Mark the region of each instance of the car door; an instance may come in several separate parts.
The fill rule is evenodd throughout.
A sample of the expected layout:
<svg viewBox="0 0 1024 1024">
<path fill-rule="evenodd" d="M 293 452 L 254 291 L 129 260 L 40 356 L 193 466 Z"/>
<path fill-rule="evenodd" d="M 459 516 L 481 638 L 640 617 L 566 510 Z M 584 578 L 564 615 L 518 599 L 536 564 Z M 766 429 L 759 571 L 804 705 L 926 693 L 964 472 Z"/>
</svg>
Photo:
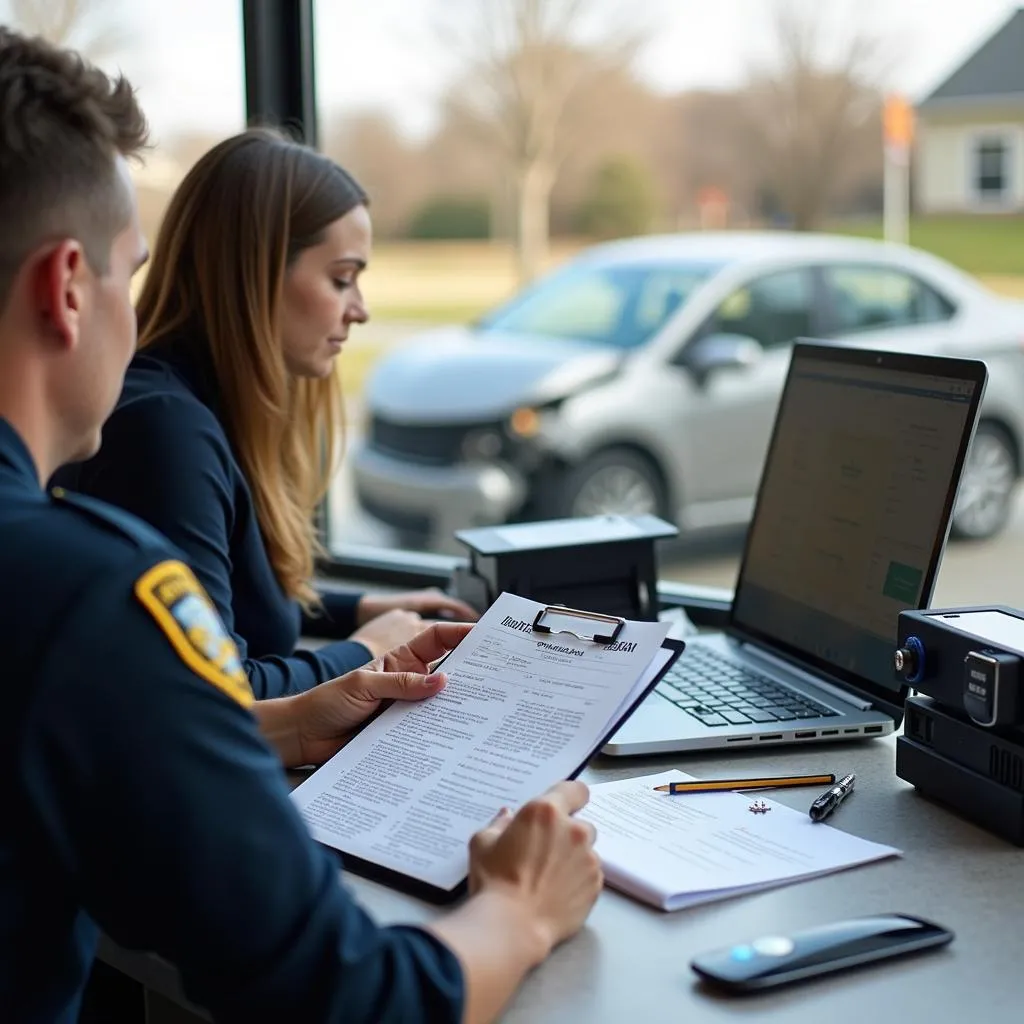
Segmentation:
<svg viewBox="0 0 1024 1024">
<path fill-rule="evenodd" d="M 737 334 L 756 340 L 763 354 L 753 365 L 715 371 L 695 389 L 687 437 L 690 469 L 699 479 L 702 500 L 752 507 L 794 341 L 801 336 L 814 336 L 820 324 L 817 278 L 811 267 L 794 267 L 760 274 L 747 281 L 727 296 L 694 335 L 687 347 L 715 334 Z M 698 510 L 691 510 L 695 519 L 703 518 Z"/>
</svg>

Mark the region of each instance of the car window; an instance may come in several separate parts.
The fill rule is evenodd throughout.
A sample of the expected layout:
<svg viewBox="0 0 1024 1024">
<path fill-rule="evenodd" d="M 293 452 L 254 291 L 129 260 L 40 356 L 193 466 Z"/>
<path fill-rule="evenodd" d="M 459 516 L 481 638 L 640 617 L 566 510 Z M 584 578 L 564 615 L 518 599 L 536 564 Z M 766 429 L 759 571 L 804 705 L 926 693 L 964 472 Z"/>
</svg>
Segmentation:
<svg viewBox="0 0 1024 1024">
<path fill-rule="evenodd" d="M 823 277 L 829 300 L 832 333 L 840 334 L 882 328 L 936 322 L 949 319 L 953 312 L 953 305 L 915 276 L 895 268 L 872 266 L 835 266 L 823 268 Z"/>
<path fill-rule="evenodd" d="M 767 348 L 789 344 L 799 337 L 812 335 L 814 286 L 810 271 L 804 268 L 771 273 L 752 280 L 735 291 L 723 301 L 702 334 L 721 333 L 737 334 L 753 338 Z"/>
<path fill-rule="evenodd" d="M 562 286 L 545 293 L 523 307 L 518 317 L 515 330 L 526 333 L 562 337 L 599 338 L 612 332 L 620 320 L 627 297 L 626 290 L 608 275 L 584 275 L 567 281 Z"/>
<path fill-rule="evenodd" d="M 701 264 L 629 264 L 609 266 L 574 265 L 547 277 L 478 323 L 477 328 L 485 333 L 492 331 L 513 332 L 527 337 L 582 339 L 622 348 L 632 348 L 642 344 L 682 307 L 696 288 L 717 270 L 717 266 Z"/>
</svg>

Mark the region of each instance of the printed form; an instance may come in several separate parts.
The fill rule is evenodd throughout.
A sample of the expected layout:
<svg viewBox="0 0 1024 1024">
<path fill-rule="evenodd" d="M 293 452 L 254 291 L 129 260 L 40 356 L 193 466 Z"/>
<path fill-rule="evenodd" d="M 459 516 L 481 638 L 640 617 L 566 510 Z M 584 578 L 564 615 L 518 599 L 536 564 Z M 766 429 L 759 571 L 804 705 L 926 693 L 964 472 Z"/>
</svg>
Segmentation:
<svg viewBox="0 0 1024 1024">
<path fill-rule="evenodd" d="M 578 815 L 594 824 L 597 830 L 596 850 L 603 863 L 607 884 L 667 912 L 811 878 L 900 854 L 896 849 L 856 837 L 824 823 L 813 823 L 807 814 L 766 799 L 762 793 L 717 792 L 674 796 L 653 791 L 655 786 L 676 781 L 692 781 L 692 777 L 675 769 L 655 775 L 600 784 L 591 787 L 591 801 Z M 760 799 L 772 809 L 764 814 L 750 814 L 750 804 Z"/>
<path fill-rule="evenodd" d="M 448 891 L 468 874 L 468 840 L 505 806 L 516 809 L 582 765 L 673 653 L 661 646 L 669 630 L 668 622 L 627 622 L 613 644 L 601 644 L 560 632 L 534 634 L 533 622 L 545 605 L 504 593 L 441 666 L 449 681 L 439 695 L 419 703 L 394 703 L 291 794 L 316 841 Z M 608 626 L 564 615 L 551 628 L 576 630 L 585 637 Z"/>
</svg>

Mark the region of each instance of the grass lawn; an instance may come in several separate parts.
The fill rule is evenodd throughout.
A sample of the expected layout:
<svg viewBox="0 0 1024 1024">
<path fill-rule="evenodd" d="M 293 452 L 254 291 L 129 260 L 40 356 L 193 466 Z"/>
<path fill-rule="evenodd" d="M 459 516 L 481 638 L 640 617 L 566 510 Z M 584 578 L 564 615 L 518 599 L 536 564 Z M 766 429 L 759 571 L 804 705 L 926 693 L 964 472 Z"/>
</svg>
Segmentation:
<svg viewBox="0 0 1024 1024">
<path fill-rule="evenodd" d="M 911 221 L 909 240 L 911 244 L 933 253 L 959 266 L 968 272 L 980 275 L 1024 275 L 1024 217 L 979 216 L 917 218 Z M 883 226 L 880 221 L 857 221 L 830 225 L 830 229 L 840 233 L 881 239 Z"/>
</svg>

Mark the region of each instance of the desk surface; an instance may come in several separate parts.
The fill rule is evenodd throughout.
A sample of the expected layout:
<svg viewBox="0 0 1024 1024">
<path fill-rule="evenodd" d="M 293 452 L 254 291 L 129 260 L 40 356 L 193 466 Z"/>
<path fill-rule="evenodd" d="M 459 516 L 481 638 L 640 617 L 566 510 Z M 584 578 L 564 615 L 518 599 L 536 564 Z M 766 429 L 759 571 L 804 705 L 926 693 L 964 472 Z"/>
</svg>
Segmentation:
<svg viewBox="0 0 1024 1024">
<path fill-rule="evenodd" d="M 663 1022 L 713 1021 L 756 1016 L 759 1021 L 863 1023 L 866 1016 L 876 1021 L 1006 1020 L 1019 1014 L 1021 986 L 1018 936 L 1024 920 L 1024 853 L 927 801 L 894 774 L 895 740 L 888 738 L 860 743 L 744 752 L 728 756 L 600 760 L 583 776 L 587 782 L 605 781 L 677 767 L 696 775 L 829 771 L 858 773 L 857 790 L 830 822 L 838 828 L 901 849 L 905 856 L 811 881 L 666 915 L 605 889 L 583 932 L 560 948 L 526 983 L 503 1019 L 510 1022 Z M 765 934 L 783 932 L 849 916 L 900 911 L 931 918 L 956 932 L 956 940 L 944 950 L 882 964 L 742 1000 L 710 997 L 697 987 L 687 962 L 694 953 Z M 376 884 L 352 879 L 355 895 L 380 921 L 428 920 L 436 911 Z M 804 810 L 814 796 L 804 791 L 777 791 L 771 798 Z"/>
<path fill-rule="evenodd" d="M 578 1021 L 601 1024 L 713 1021 L 748 1017 L 791 1024 L 863 1024 L 866 1016 L 874 1022 L 1014 1019 L 1019 1014 L 1021 986 L 1018 936 L 1024 920 L 1024 853 L 921 797 L 894 774 L 895 750 L 892 737 L 868 742 L 735 752 L 726 757 L 696 756 L 598 760 L 583 778 L 594 783 L 678 767 L 699 777 L 716 773 L 857 772 L 857 790 L 830 822 L 838 828 L 901 849 L 905 856 L 815 880 L 666 915 L 605 889 L 582 933 L 556 951 L 526 982 L 502 1019 L 515 1024 Z M 955 941 L 944 949 L 740 1000 L 711 997 L 697 987 L 687 962 L 694 953 L 765 934 L 784 932 L 850 916 L 900 911 L 933 919 L 957 933 Z M 443 911 L 349 874 L 345 879 L 359 901 L 381 922 L 425 922 Z M 804 810 L 813 794 L 799 790 L 774 792 L 771 798 Z"/>
</svg>

